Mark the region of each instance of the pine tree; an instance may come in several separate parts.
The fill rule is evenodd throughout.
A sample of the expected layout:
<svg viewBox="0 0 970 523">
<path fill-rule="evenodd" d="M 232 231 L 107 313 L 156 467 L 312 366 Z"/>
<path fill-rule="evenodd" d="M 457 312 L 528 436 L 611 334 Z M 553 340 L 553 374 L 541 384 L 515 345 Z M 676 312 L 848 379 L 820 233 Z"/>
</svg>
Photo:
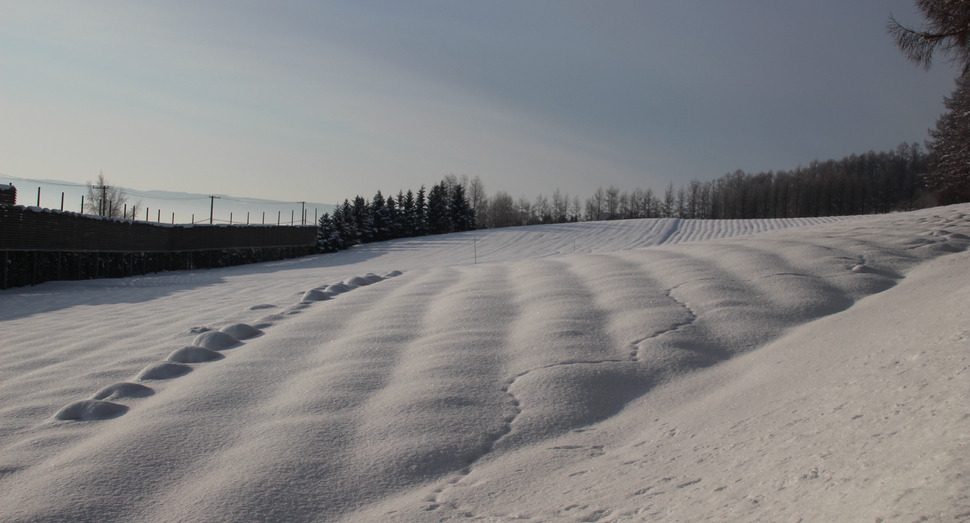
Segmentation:
<svg viewBox="0 0 970 523">
<path fill-rule="evenodd" d="M 319 220 L 318 225 L 317 241 L 319 250 L 326 253 L 337 252 L 340 248 L 340 237 L 335 223 L 329 213 L 325 213 Z"/>
<path fill-rule="evenodd" d="M 370 206 L 366 199 L 358 195 L 353 202 L 352 214 L 358 238 L 361 243 L 368 243 L 374 240 L 374 224 L 373 217 Z"/>
<path fill-rule="evenodd" d="M 413 237 L 419 235 L 416 231 L 416 224 L 417 220 L 416 215 L 416 204 L 413 192 L 409 189 L 404 198 L 401 211 L 402 211 L 402 224 L 403 228 L 402 235 L 404 237 Z"/>
<path fill-rule="evenodd" d="M 414 236 L 421 236 L 429 234 L 429 228 L 427 214 L 428 210 L 427 206 L 425 189 L 423 185 L 418 190 L 415 204 L 414 221 Z"/>
<path fill-rule="evenodd" d="M 449 208 L 450 219 L 453 231 L 458 232 L 468 231 L 474 229 L 475 224 L 474 211 L 471 207 L 465 195 L 463 184 L 456 184 L 452 189 L 452 191 Z"/>
<path fill-rule="evenodd" d="M 428 195 L 428 200 L 427 221 L 429 234 L 442 234 L 452 232 L 453 228 L 449 211 L 449 206 L 448 191 L 444 182 L 433 185 Z"/>
<path fill-rule="evenodd" d="M 400 238 L 402 234 L 403 226 L 401 222 L 401 215 L 397 200 L 393 197 L 389 196 L 386 202 L 388 239 L 393 239 Z"/>
<path fill-rule="evenodd" d="M 340 237 L 338 248 L 345 249 L 354 245 L 357 245 L 360 241 L 353 215 L 353 206 L 346 198 L 342 205 L 335 209 L 334 214 L 334 223 Z"/>
<path fill-rule="evenodd" d="M 389 229 L 388 210 L 386 206 L 386 202 L 380 190 L 378 190 L 371 202 L 370 207 L 370 212 L 372 217 L 373 229 L 373 237 L 372 241 L 383 241 L 390 238 Z"/>
</svg>

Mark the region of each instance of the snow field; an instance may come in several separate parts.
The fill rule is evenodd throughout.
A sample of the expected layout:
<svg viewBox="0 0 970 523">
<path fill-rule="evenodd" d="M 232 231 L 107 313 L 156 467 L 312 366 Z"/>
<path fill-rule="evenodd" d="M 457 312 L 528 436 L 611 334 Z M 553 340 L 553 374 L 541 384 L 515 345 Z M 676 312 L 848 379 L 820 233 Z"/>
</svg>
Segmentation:
<svg viewBox="0 0 970 523">
<path fill-rule="evenodd" d="M 3 371 L 0 387 L 0 495 L 5 501 L 0 521 L 493 521 L 794 520 L 807 514 L 818 519 L 958 515 L 964 465 L 955 452 L 967 420 L 956 416 L 967 384 L 966 330 L 961 299 L 970 297 L 965 276 L 970 229 L 966 205 L 897 215 L 844 219 L 711 222 L 656 220 L 519 228 L 457 235 L 367 245 L 334 255 L 215 271 L 96 282 L 54 283 L 0 295 Z M 920 323 L 898 303 L 936 310 L 929 297 L 944 299 L 942 319 Z M 911 357 L 921 342 L 946 350 L 939 358 Z M 873 471 L 859 481 L 857 456 Z M 941 473 L 928 480 L 927 456 Z M 950 387 L 928 379 L 935 373 L 949 378 Z M 904 451 L 915 441 L 925 441 L 926 450 Z M 477 249 L 479 265 L 470 265 L 468 248 Z"/>
</svg>

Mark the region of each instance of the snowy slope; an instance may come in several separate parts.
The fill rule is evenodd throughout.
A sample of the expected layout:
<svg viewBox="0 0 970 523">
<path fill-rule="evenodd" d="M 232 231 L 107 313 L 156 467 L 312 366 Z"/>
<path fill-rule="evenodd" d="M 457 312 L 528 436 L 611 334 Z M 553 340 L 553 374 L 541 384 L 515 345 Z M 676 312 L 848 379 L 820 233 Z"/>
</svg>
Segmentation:
<svg viewBox="0 0 970 523">
<path fill-rule="evenodd" d="M 115 280 L 58 283 L 0 293 L 0 521 L 525 521 L 866 520 L 958 519 L 970 513 L 967 495 L 968 388 L 970 205 L 893 215 L 836 219 L 740 221 L 647 220 L 512 228 L 372 244 L 335 254 L 243 267 Z"/>
</svg>

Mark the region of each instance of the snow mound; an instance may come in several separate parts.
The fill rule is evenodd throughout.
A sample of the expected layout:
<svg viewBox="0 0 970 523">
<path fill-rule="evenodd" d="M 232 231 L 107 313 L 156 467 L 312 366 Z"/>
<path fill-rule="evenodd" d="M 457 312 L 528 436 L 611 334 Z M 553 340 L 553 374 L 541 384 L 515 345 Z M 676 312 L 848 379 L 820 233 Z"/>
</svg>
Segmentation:
<svg viewBox="0 0 970 523">
<path fill-rule="evenodd" d="M 384 278 L 373 273 L 367 273 L 363 278 L 371 283 L 376 283 L 383 280 Z"/>
<path fill-rule="evenodd" d="M 206 348 L 213 350 L 223 350 L 234 347 L 240 344 L 239 340 L 227 333 L 218 331 L 209 331 L 201 334 L 195 338 L 193 345 Z"/>
<path fill-rule="evenodd" d="M 339 294 L 351 291 L 352 287 L 344 283 L 337 283 L 339 284 L 330 285 L 326 287 L 325 291 L 329 294 Z"/>
<path fill-rule="evenodd" d="M 243 340 L 252 338 L 262 333 L 262 331 L 247 324 L 239 323 L 227 326 L 221 329 L 222 332 L 238 340 Z"/>
<path fill-rule="evenodd" d="M 196 346 L 185 346 L 172 352 L 166 359 L 170 361 L 180 363 L 199 363 L 206 362 L 223 358 L 224 356 L 220 353 L 207 348 Z"/>
<path fill-rule="evenodd" d="M 397 270 L 392 270 L 394 271 L 389 272 L 383 276 L 385 279 L 399 276 L 403 274 L 402 272 Z"/>
<path fill-rule="evenodd" d="M 59 410 L 54 416 L 55 419 L 66 421 L 85 421 L 104 420 L 114 418 L 122 415 L 128 411 L 128 407 L 123 405 L 106 401 L 96 400 L 83 400 L 68 405 Z"/>
<path fill-rule="evenodd" d="M 97 400 L 115 400 L 125 398 L 140 398 L 150 396 L 154 394 L 154 390 L 144 385 L 128 382 L 121 382 L 106 386 L 93 395 L 92 399 Z"/>
<path fill-rule="evenodd" d="M 176 378 L 188 373 L 193 369 L 190 366 L 178 363 L 166 362 L 156 362 L 141 370 L 135 378 L 139 380 L 163 380 Z"/>
<path fill-rule="evenodd" d="M 355 276 L 347 281 L 346 284 L 352 286 L 356 286 L 356 287 L 369 285 L 373 282 L 368 279 L 364 277 L 359 276 Z"/>
<path fill-rule="evenodd" d="M 330 299 L 330 295 L 324 291 L 317 289 L 312 289 L 303 293 L 302 301 L 324 301 Z"/>
</svg>

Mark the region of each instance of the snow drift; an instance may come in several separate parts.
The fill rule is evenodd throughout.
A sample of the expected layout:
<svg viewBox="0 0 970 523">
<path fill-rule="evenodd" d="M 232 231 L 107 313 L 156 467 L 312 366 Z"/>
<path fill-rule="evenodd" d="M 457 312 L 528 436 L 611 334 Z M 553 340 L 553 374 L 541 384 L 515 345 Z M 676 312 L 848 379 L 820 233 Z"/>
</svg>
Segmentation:
<svg viewBox="0 0 970 523">
<path fill-rule="evenodd" d="M 966 399 L 970 372 L 970 279 L 970 205 L 885 216 L 811 220 L 715 221 L 651 220 L 528 227 L 393 241 L 310 258 L 217 270 L 56 284 L 0 292 L 0 420 L 0 521 L 522 521 L 867 520 L 958 519 L 969 515 Z"/>
</svg>

